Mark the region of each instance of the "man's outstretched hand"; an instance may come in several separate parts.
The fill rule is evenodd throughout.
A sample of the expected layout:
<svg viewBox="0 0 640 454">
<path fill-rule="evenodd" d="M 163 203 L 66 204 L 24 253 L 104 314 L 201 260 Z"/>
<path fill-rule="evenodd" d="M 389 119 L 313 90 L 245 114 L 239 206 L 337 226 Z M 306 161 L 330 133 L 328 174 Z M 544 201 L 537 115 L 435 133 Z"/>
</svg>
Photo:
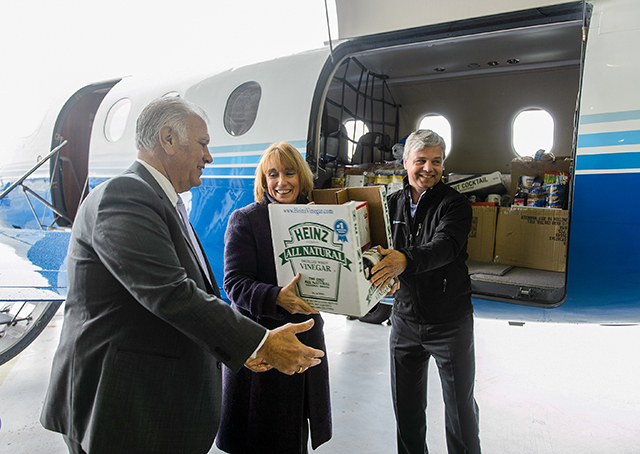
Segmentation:
<svg viewBox="0 0 640 454">
<path fill-rule="evenodd" d="M 263 358 L 257 357 L 255 358 L 250 358 L 245 361 L 244 366 L 254 372 L 258 373 L 267 371 L 273 368 L 272 366 L 266 362 Z"/>
<path fill-rule="evenodd" d="M 300 342 L 296 336 L 297 333 L 303 332 L 312 328 L 314 324 L 314 320 L 310 319 L 305 322 L 296 324 L 289 323 L 270 331 L 266 341 L 258 351 L 257 356 L 281 372 L 290 375 L 303 372 L 307 369 L 317 365 L 321 362 L 320 358 L 324 356 L 324 351 L 309 347 Z"/>
</svg>

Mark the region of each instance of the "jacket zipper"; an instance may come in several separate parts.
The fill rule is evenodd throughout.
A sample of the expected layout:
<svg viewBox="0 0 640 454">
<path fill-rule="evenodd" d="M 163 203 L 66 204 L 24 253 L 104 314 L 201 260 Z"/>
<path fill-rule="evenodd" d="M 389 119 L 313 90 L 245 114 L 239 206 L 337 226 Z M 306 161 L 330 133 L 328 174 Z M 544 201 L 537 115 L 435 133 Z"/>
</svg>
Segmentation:
<svg viewBox="0 0 640 454">
<path fill-rule="evenodd" d="M 404 214 L 408 220 L 409 234 L 409 241 L 407 246 L 410 247 L 415 246 L 414 242 L 419 243 L 420 239 L 419 235 L 422 227 L 422 223 L 419 223 L 414 235 L 415 218 L 411 216 L 410 210 Z M 421 318 L 419 313 L 417 304 L 411 304 L 411 311 L 416 319 L 420 320 Z M 413 302 L 418 301 L 418 292 L 417 288 L 414 283 L 411 289 L 412 298 Z"/>
</svg>

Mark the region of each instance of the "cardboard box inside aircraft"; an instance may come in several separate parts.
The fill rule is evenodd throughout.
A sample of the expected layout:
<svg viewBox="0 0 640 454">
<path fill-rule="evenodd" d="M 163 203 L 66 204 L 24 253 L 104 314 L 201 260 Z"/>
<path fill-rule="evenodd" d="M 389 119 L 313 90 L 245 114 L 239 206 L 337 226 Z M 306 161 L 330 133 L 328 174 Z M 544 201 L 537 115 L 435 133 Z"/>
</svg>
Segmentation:
<svg viewBox="0 0 640 454">
<path fill-rule="evenodd" d="M 572 165 L 572 159 L 557 158 L 554 160 L 537 160 L 533 159 L 529 160 L 525 160 L 521 158 L 512 159 L 511 166 L 511 183 L 510 192 L 512 200 L 514 199 L 522 175 L 533 176 L 541 179 L 545 171 L 562 171 L 570 174 Z"/>
<path fill-rule="evenodd" d="M 536 269 L 561 272 L 565 272 L 568 222 L 568 214 L 566 210 L 520 207 L 513 207 L 509 208 L 500 208 L 497 223 L 494 261 L 498 263 Z"/>
<path fill-rule="evenodd" d="M 345 175 L 345 187 L 361 187 L 365 186 L 365 176 L 363 175 L 354 175 L 348 174 L 350 175 Z"/>
<path fill-rule="evenodd" d="M 459 179 L 449 184 L 449 186 L 461 193 L 468 195 L 475 195 L 480 198 L 484 199 L 489 194 L 505 194 L 508 190 L 502 175 L 499 171 L 488 174 L 477 174 L 472 176 Z"/>
<path fill-rule="evenodd" d="M 494 250 L 498 208 L 497 206 L 483 205 L 472 205 L 473 215 L 471 229 L 468 237 L 467 252 L 470 260 L 486 262 L 492 262 L 494 257 Z"/>
<path fill-rule="evenodd" d="M 315 309 L 325 312 L 357 316 L 363 316 L 388 293 L 389 288 L 374 288 L 364 276 L 359 226 L 356 201 L 366 201 L 369 209 L 369 220 L 371 242 L 372 246 L 380 245 L 387 249 L 392 243 L 385 187 L 381 185 L 357 188 L 314 190 L 310 195 L 312 203 L 305 205 L 291 205 L 269 204 L 269 210 L 278 282 L 281 286 L 287 285 L 299 271 L 302 276 L 297 286 L 298 295 Z"/>
</svg>

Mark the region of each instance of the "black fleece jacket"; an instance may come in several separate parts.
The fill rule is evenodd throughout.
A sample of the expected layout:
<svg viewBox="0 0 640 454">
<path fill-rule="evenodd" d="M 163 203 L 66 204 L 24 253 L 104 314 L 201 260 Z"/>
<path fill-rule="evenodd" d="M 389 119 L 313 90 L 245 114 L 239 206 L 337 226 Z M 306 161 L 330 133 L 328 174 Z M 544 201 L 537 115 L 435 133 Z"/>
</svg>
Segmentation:
<svg viewBox="0 0 640 454">
<path fill-rule="evenodd" d="M 450 322 L 461 318 L 473 312 L 470 281 L 466 264 L 467 254 L 467 238 L 471 227 L 472 211 L 468 198 L 441 182 L 428 189 L 419 202 L 415 218 L 411 217 L 410 205 L 411 197 L 411 188 L 405 176 L 403 190 L 390 194 L 388 201 L 394 249 L 401 251 L 407 256 L 408 266 L 400 276 L 400 288 L 394 295 L 394 313 L 402 318 L 421 323 L 433 324 Z"/>
</svg>

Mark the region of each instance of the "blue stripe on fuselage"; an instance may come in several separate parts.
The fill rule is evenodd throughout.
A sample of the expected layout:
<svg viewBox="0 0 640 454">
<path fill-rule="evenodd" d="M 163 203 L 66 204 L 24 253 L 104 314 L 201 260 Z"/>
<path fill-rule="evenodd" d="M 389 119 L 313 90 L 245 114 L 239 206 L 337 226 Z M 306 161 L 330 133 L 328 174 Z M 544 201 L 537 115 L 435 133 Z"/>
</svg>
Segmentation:
<svg viewBox="0 0 640 454">
<path fill-rule="evenodd" d="M 640 169 L 640 152 L 628 152 L 624 153 L 608 153 L 589 155 L 580 155 L 577 157 L 576 170 L 580 171 L 589 170 L 610 170 L 615 169 L 619 170 L 624 169 Z"/>
</svg>

